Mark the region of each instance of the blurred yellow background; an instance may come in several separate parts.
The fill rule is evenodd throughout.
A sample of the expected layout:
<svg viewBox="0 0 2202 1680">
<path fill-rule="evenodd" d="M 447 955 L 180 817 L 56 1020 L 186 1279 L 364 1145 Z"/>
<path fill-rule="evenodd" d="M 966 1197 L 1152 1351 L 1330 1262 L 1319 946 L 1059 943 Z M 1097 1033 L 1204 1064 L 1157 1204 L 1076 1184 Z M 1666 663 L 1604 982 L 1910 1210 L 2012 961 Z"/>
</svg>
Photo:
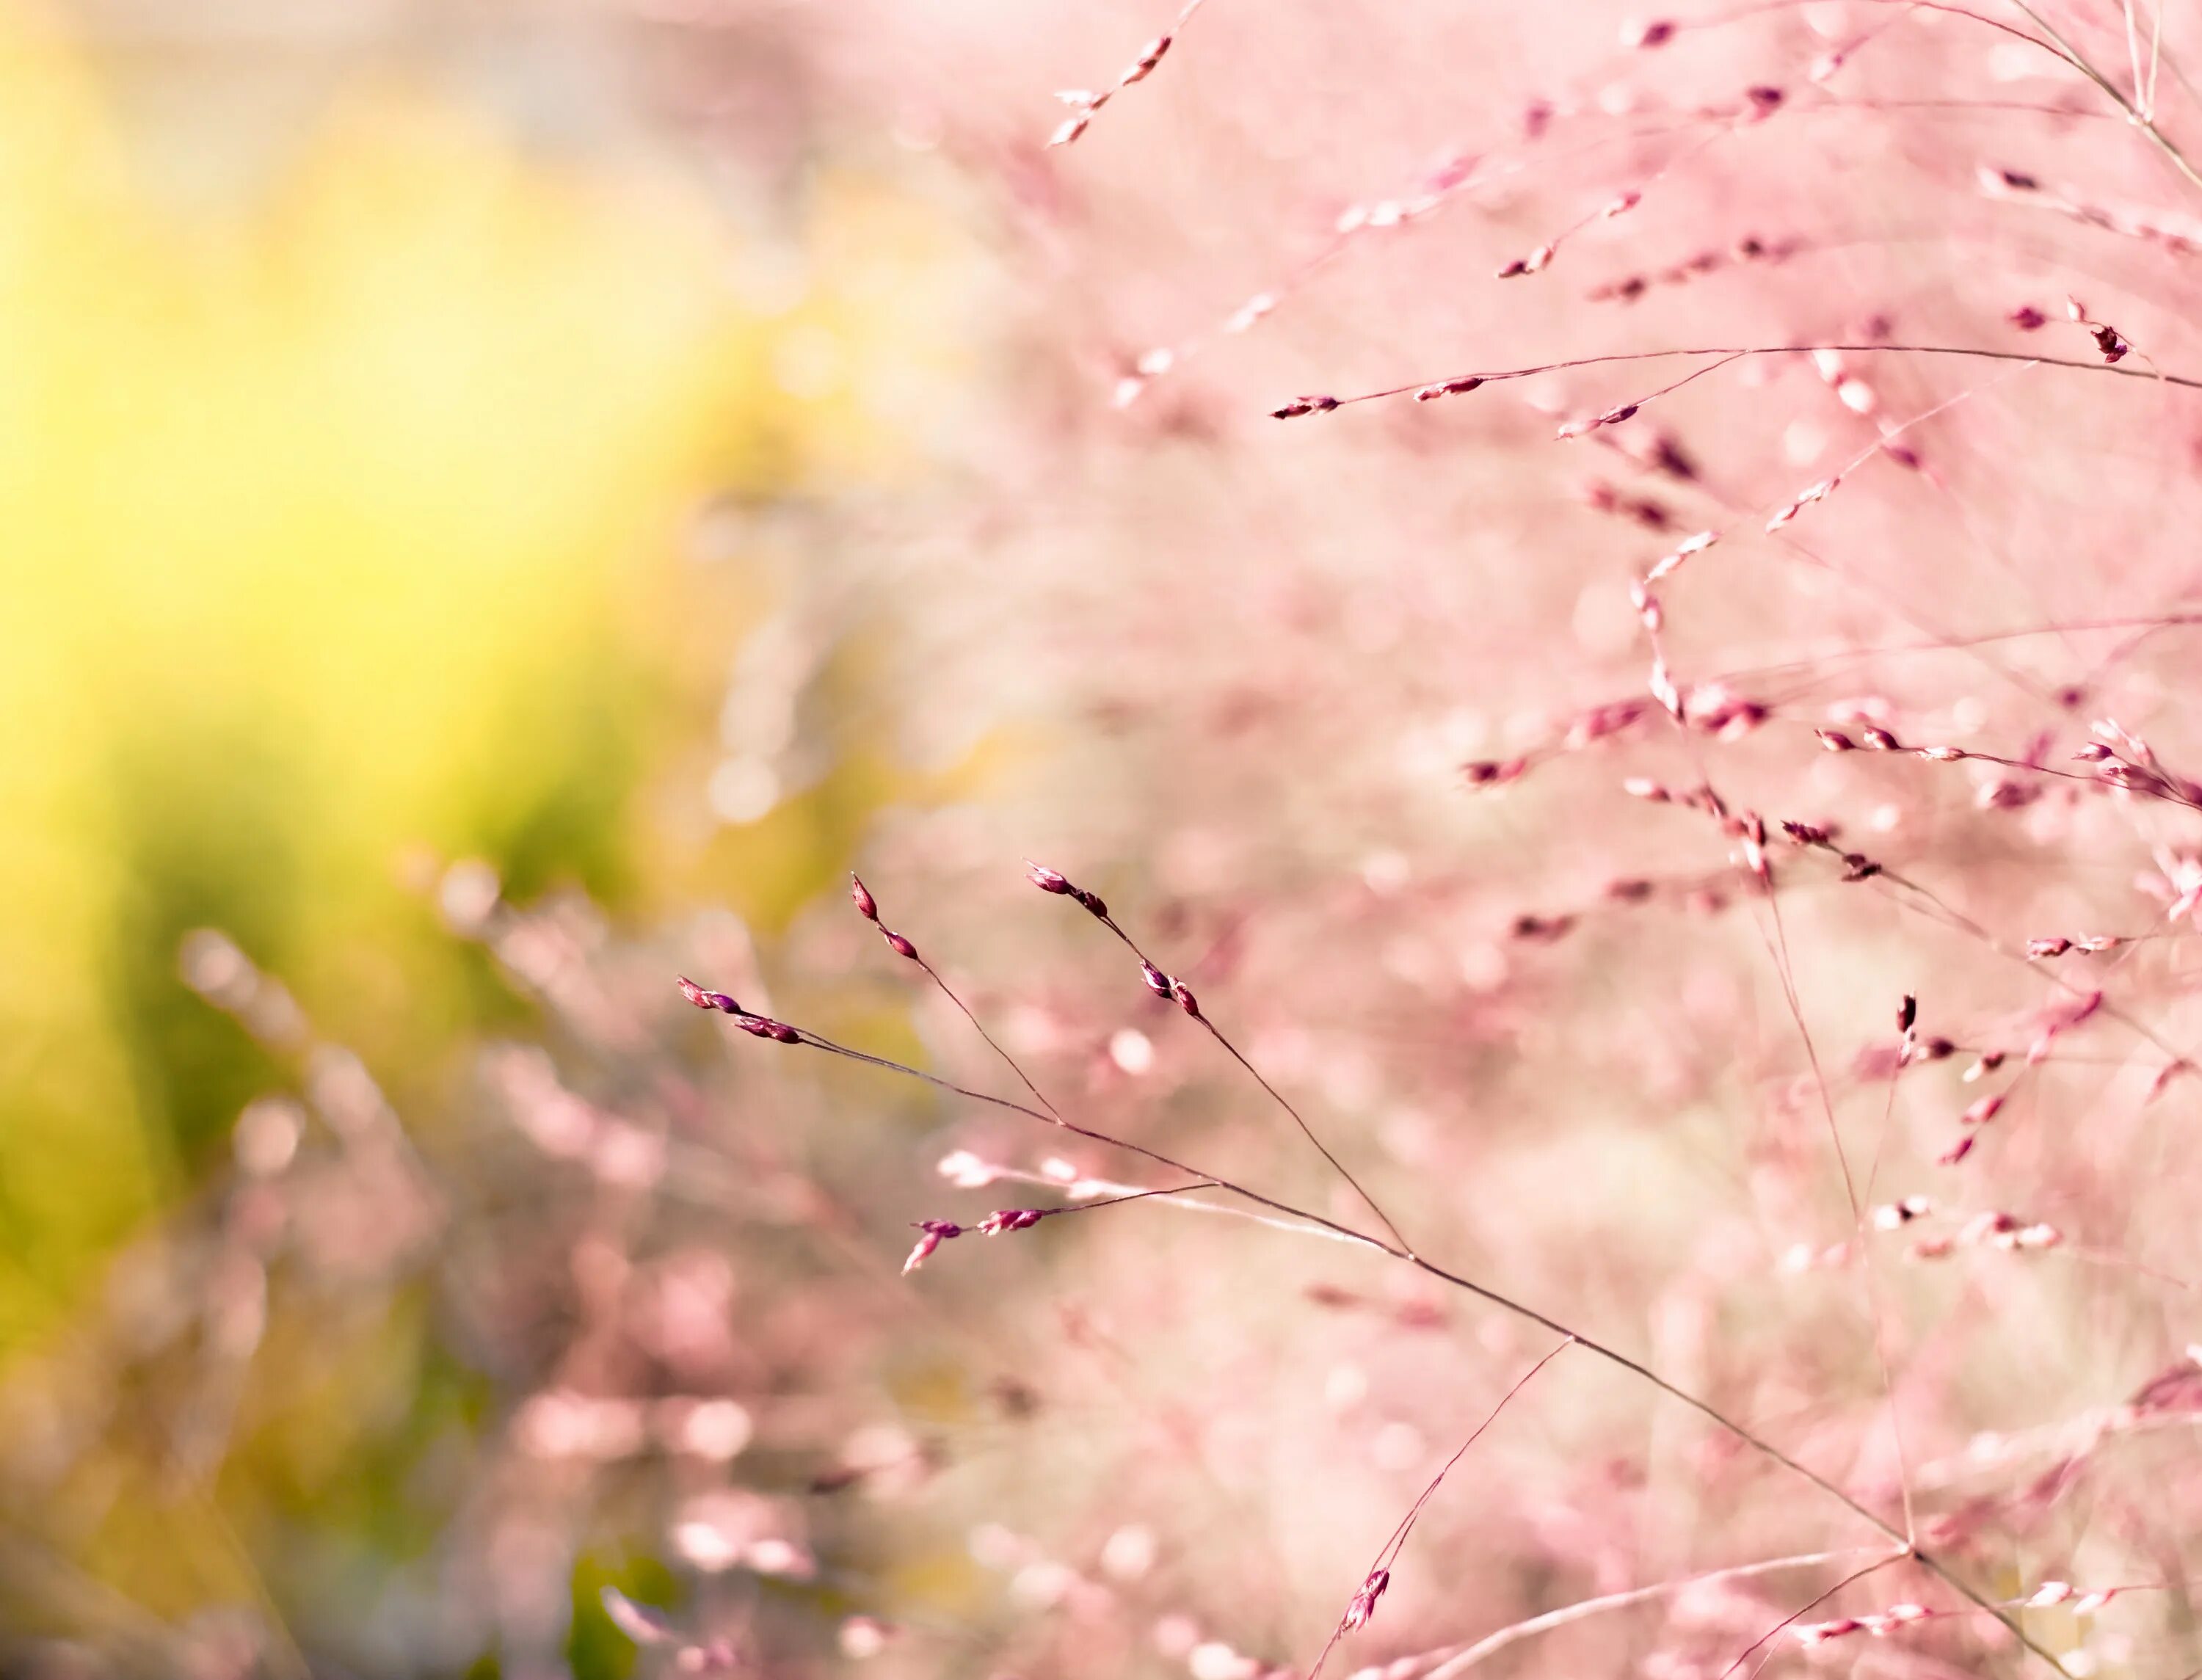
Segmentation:
<svg viewBox="0 0 2202 1680">
<path fill-rule="evenodd" d="M 0 1361 L 56 1322 L 117 1240 L 183 1190 L 272 1071 L 247 1036 L 178 983 L 178 940 L 196 926 L 225 928 L 399 1091 L 462 1028 L 509 1005 L 478 982 L 403 879 L 408 856 L 484 856 L 521 897 L 570 880 L 624 907 L 713 883 L 768 919 L 821 880 L 881 771 L 857 764 L 758 825 L 675 834 L 644 794 L 687 763 L 733 648 L 763 606 L 738 552 L 699 563 L 689 535 L 701 506 L 746 504 L 893 471 L 904 451 L 847 368 L 931 377 L 951 355 L 942 335 L 909 328 L 941 296 L 951 246 L 937 221 L 872 180 L 822 167 L 804 184 L 793 293 L 757 302 L 742 246 L 692 178 L 661 158 L 593 162 L 531 150 L 445 85 L 380 69 L 340 85 L 247 204 L 179 205 L 151 192 L 95 60 L 50 20 L 8 5 L 0 9 L 0 1017 L 8 1022 L 0 1090 Z"/>
</svg>

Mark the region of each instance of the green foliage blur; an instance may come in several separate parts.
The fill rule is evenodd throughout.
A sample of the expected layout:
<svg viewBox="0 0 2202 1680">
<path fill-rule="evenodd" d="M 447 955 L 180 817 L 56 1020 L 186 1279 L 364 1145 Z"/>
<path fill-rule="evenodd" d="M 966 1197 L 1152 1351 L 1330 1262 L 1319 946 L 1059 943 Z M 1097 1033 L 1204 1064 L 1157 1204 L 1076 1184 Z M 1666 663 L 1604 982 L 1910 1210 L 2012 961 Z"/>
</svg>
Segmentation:
<svg viewBox="0 0 2202 1680">
<path fill-rule="evenodd" d="M 482 858 L 519 901 L 568 884 L 630 917 L 715 898 L 770 926 L 819 887 L 894 775 L 861 757 L 758 823 L 667 822 L 667 806 L 698 814 L 717 691 L 745 630 L 773 604 L 739 552 L 698 557 L 690 537 L 702 508 L 754 505 L 896 470 L 893 442 L 847 379 L 783 376 L 786 345 L 839 345 L 852 366 L 907 331 L 885 304 L 949 251 L 942 229 L 882 186 L 821 165 L 804 180 L 795 258 L 811 277 L 798 299 L 757 303 L 738 281 L 751 253 L 675 164 L 535 156 L 452 89 L 380 80 L 341 89 L 267 193 L 242 214 L 180 215 L 145 192 L 95 62 L 47 20 L 5 6 L 0 36 L 0 1382 L 61 1346 L 102 1299 L 112 1257 L 199 1192 L 246 1103 L 297 1082 L 254 1038 L 183 985 L 178 947 L 193 928 L 221 928 L 290 989 L 322 1036 L 357 1051 L 409 1124 L 427 1124 L 470 1040 L 525 1012 L 480 953 L 439 925 L 433 885 L 445 860 Z M 94 1465 L 109 1485 L 73 1562 L 158 1617 L 266 1589 L 229 1541 L 230 1524 L 287 1538 L 271 1586 L 293 1605 L 362 1578 L 346 1559 L 421 1555 L 452 1500 L 421 1497 L 449 1443 L 480 1422 L 483 1388 L 439 1343 L 427 1300 L 402 1292 L 368 1321 L 335 1324 L 276 1312 L 215 1512 L 122 1455 Z M 594 1563 L 575 1577 L 577 1672 L 622 1672 L 633 1654 L 593 1608 Z"/>
</svg>

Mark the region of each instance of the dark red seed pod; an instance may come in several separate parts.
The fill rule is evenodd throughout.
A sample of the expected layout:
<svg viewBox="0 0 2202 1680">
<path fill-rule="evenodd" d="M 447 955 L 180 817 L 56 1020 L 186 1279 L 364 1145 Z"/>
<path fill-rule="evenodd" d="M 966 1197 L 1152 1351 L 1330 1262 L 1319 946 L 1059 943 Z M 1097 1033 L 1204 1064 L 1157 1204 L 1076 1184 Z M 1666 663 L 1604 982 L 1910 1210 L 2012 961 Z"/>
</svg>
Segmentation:
<svg viewBox="0 0 2202 1680">
<path fill-rule="evenodd" d="M 1027 863 L 1027 866 L 1029 880 L 1042 891 L 1056 894 L 1069 894 L 1075 891 L 1067 878 L 1057 871 L 1036 864 Z"/>
<path fill-rule="evenodd" d="M 1173 981 L 1149 963 L 1143 960 L 1141 964 L 1142 977 L 1149 990 L 1158 998 L 1168 999 L 1172 995 Z"/>
<path fill-rule="evenodd" d="M 1816 729 L 1815 734 L 1823 749 L 1834 752 L 1842 752 L 1856 750 L 1857 744 L 1841 732 L 1825 729 Z"/>
<path fill-rule="evenodd" d="M 767 1023 L 768 1035 L 776 1041 L 784 1044 L 793 1044 L 801 1042 L 801 1035 L 798 1029 L 787 1023 L 774 1021 Z"/>
<path fill-rule="evenodd" d="M 898 956 L 910 960 L 917 960 L 916 948 L 907 938 L 897 932 L 882 928 L 882 934 L 887 944 Z"/>
<path fill-rule="evenodd" d="M 1917 1013 L 1917 1003 L 1916 996 L 1908 993 L 1904 996 L 1897 1013 L 1897 1023 L 1899 1032 L 1910 1032 L 1916 1023 Z"/>
<path fill-rule="evenodd" d="M 1189 987 L 1180 981 L 1173 981 L 1173 994 L 1175 1000 L 1187 1016 L 1195 1019 L 1202 1019 L 1197 998 Z"/>
<path fill-rule="evenodd" d="M 1097 894 L 1080 889 L 1073 889 L 1073 894 L 1080 904 L 1098 919 L 1106 920 L 1109 913 L 1105 902 Z"/>
<path fill-rule="evenodd" d="M 878 909 L 874 899 L 858 876 L 851 875 L 851 897 L 857 911 L 865 919 L 874 923 L 878 922 Z"/>
</svg>

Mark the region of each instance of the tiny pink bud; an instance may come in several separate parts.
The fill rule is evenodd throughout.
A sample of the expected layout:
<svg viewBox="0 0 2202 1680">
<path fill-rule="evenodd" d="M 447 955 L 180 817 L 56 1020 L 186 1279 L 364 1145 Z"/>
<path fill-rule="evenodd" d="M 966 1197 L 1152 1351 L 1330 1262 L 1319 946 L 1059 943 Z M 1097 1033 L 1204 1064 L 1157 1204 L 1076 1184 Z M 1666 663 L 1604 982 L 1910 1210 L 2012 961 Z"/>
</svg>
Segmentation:
<svg viewBox="0 0 2202 1680">
<path fill-rule="evenodd" d="M 1180 980 L 1173 981 L 1173 993 L 1175 999 L 1188 1017 L 1197 1019 L 1202 1018 L 1197 998 L 1190 987 Z"/>
<path fill-rule="evenodd" d="M 1345 1613 L 1342 1624 L 1344 1630 L 1355 1630 L 1365 1626 L 1372 1618 L 1376 1604 L 1388 1587 L 1389 1573 L 1387 1569 L 1380 1568 L 1371 1573 L 1356 1593 Z"/>
<path fill-rule="evenodd" d="M 1969 1127 L 1980 1127 L 1994 1120 L 2005 1105 L 2005 1098 L 2002 1093 L 1993 1093 L 1978 1099 L 1968 1107 L 1960 1117 L 1961 1123 Z"/>
<path fill-rule="evenodd" d="M 882 935 L 888 946 L 898 955 L 908 960 L 917 960 L 917 952 L 911 941 L 899 933 L 882 928 Z"/>
<path fill-rule="evenodd" d="M 963 1228 L 949 1221 L 927 1220 L 918 1223 L 921 1235 L 909 1254 L 902 1269 L 905 1276 L 919 1268 L 927 1259 L 938 1249 L 944 1241 L 964 1235 Z"/>
<path fill-rule="evenodd" d="M 1151 42 L 1133 65 L 1123 75 L 1120 85 L 1129 85 L 1145 78 L 1157 66 L 1172 44 L 1172 38 L 1166 34 Z"/>
<path fill-rule="evenodd" d="M 768 1034 L 774 1041 L 784 1044 L 795 1044 L 802 1041 L 802 1035 L 798 1029 L 788 1023 L 770 1020 L 767 1023 Z"/>
<path fill-rule="evenodd" d="M 1334 410 L 1340 404 L 1336 398 L 1326 395 L 1311 395 L 1296 398 L 1271 411 L 1271 417 L 1281 419 L 1294 418 L 1317 412 L 1327 412 Z"/>
<path fill-rule="evenodd" d="M 986 1217 L 975 1228 L 981 1233 L 991 1235 L 1026 1229 L 1039 1223 L 1047 1215 L 1045 1210 L 1025 1208 L 1020 1209 L 998 1210 Z"/>
<path fill-rule="evenodd" d="M 1057 894 L 1066 894 L 1074 892 L 1071 883 L 1060 873 L 1046 867 L 1028 862 L 1027 865 L 1028 877 L 1036 887 L 1045 892 Z"/>
<path fill-rule="evenodd" d="M 1861 744 L 1869 749 L 1886 752 L 1899 750 L 1899 744 L 1896 737 L 1886 729 L 1869 725 L 1863 728 L 1860 733 Z"/>
<path fill-rule="evenodd" d="M 1141 964 L 1142 977 L 1149 990 L 1157 998 L 1167 999 L 1172 995 L 1173 982 L 1151 964 L 1143 960 Z"/>
<path fill-rule="evenodd" d="M 1668 43 L 1676 32 L 1676 25 L 1669 20 L 1653 20 L 1630 23 L 1624 26 L 1622 34 L 1622 45 L 1639 50 L 1656 49 Z"/>
<path fill-rule="evenodd" d="M 2011 311 L 2006 318 L 2012 326 L 2023 332 L 2033 332 L 2046 323 L 2047 317 L 2041 310 L 2031 305 L 2023 305 Z"/>
<path fill-rule="evenodd" d="M 708 990 L 683 976 L 677 979 L 677 983 L 685 999 L 692 1005 L 701 1009 L 719 1011 L 731 1014 L 739 1014 L 742 1012 L 738 1003 L 727 994 Z"/>
<path fill-rule="evenodd" d="M 1795 1636 L 1799 1642 L 1807 1645 L 1816 1645 L 1828 1640 L 1846 1636 L 1858 1631 L 1863 1624 L 1858 1618 L 1846 1617 L 1826 1622 L 1800 1625 L 1795 1630 Z"/>
<path fill-rule="evenodd" d="M 878 911 L 875 899 L 859 878 L 852 873 L 851 892 L 851 899 L 859 914 L 868 920 L 874 923 L 878 922 Z"/>
</svg>

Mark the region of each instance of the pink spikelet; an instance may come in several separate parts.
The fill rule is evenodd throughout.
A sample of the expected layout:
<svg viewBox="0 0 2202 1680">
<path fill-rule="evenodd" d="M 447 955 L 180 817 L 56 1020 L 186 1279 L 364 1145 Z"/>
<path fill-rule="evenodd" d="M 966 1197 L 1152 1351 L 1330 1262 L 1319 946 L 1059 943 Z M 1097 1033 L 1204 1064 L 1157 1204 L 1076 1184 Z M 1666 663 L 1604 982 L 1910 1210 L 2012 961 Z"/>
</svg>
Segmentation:
<svg viewBox="0 0 2202 1680">
<path fill-rule="evenodd" d="M 1371 1620 L 1377 1604 L 1388 1587 L 1390 1577 L 1389 1569 L 1379 1567 L 1370 1574 L 1355 1594 L 1339 1624 L 1344 1631 L 1354 1631 L 1364 1627 Z"/>
<path fill-rule="evenodd" d="M 1969 1128 L 1985 1125 L 1993 1121 L 2004 1107 L 2006 1099 L 2003 1093 L 1993 1093 L 1978 1099 L 1968 1107 L 1960 1117 L 1961 1123 Z"/>
<path fill-rule="evenodd" d="M 677 984 L 685 999 L 692 1005 L 700 1009 L 721 1011 L 733 1016 L 745 1014 L 737 1000 L 727 994 L 705 989 L 685 976 L 677 977 Z"/>
<path fill-rule="evenodd" d="M 927 1220 L 917 1223 L 921 1234 L 902 1267 L 903 1274 L 906 1276 L 918 1269 L 944 1242 L 965 1234 L 965 1229 L 952 1222 L 941 1220 Z"/>
<path fill-rule="evenodd" d="M 1108 920 L 1108 905 L 1099 896 L 1076 886 L 1056 870 L 1028 862 L 1027 865 L 1028 879 L 1041 890 L 1052 894 L 1069 897 L 1098 920 Z"/>
</svg>

